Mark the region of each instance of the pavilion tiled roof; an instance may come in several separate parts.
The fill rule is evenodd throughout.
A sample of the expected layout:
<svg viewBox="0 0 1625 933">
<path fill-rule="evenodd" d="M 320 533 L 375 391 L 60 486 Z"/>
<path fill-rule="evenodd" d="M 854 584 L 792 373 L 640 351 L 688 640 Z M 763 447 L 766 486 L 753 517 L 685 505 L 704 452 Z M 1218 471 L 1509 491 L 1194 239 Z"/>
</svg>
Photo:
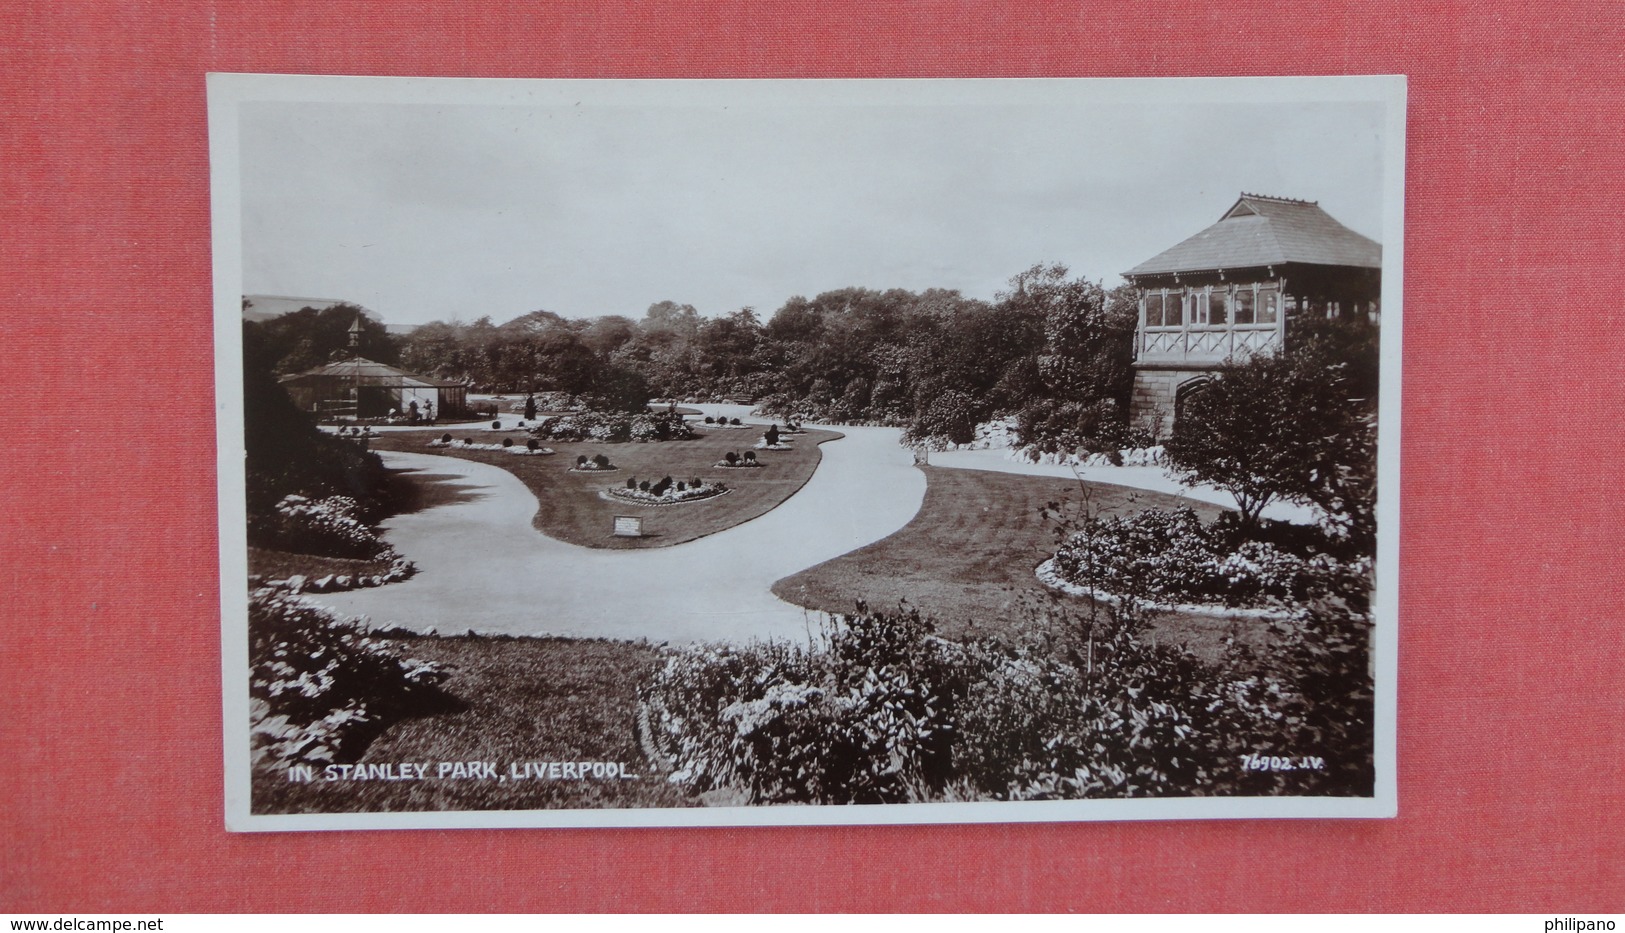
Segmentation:
<svg viewBox="0 0 1625 933">
<path fill-rule="evenodd" d="M 281 383 L 298 385 L 338 380 L 354 385 L 374 387 L 424 387 L 447 388 L 459 386 L 463 384 L 414 374 L 381 363 L 358 357 L 332 362 L 296 374 L 282 377 Z"/>
<path fill-rule="evenodd" d="M 1128 277 L 1283 265 L 1289 263 L 1376 268 L 1381 268 L 1381 245 L 1341 224 L 1313 202 L 1244 193 L 1217 223 L 1124 273 Z"/>
</svg>

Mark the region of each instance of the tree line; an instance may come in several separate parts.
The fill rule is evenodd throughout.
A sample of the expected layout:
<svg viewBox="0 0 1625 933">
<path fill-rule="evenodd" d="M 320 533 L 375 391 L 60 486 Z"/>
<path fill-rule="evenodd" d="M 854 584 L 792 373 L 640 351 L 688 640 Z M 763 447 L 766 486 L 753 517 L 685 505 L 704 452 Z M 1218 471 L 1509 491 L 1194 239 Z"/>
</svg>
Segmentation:
<svg viewBox="0 0 1625 933">
<path fill-rule="evenodd" d="M 996 414 L 1024 412 L 1025 422 L 1051 435 L 1091 435 L 1123 423 L 1131 381 L 1132 341 L 1137 312 L 1132 288 L 1108 289 L 1053 264 L 1034 266 L 1013 277 L 991 302 L 967 297 L 954 290 L 845 288 L 789 299 L 765 321 L 749 306 L 719 318 L 703 318 L 693 306 L 665 300 L 651 305 L 640 320 L 621 315 L 574 320 L 540 309 L 499 325 L 486 316 L 471 323 L 437 321 L 397 337 L 350 305 L 305 310 L 248 325 L 283 375 L 312 367 L 349 352 L 349 327 L 361 316 L 360 355 L 419 373 L 468 382 L 476 392 L 564 392 L 610 408 L 639 408 L 650 398 L 749 400 L 780 416 L 906 426 L 919 436 L 966 442 L 976 424 Z"/>
</svg>

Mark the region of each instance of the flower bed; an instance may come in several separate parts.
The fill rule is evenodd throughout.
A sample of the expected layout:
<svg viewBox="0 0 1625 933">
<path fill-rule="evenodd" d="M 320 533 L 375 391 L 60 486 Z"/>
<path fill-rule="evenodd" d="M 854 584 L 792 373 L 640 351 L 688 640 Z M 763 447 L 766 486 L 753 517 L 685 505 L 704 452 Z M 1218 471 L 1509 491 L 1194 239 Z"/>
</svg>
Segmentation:
<svg viewBox="0 0 1625 933">
<path fill-rule="evenodd" d="M 613 412 L 583 411 L 544 419 L 530 432 L 538 438 L 562 441 L 594 441 L 614 443 L 693 439 L 696 435 L 680 414 L 665 412 L 624 413 Z"/>
<path fill-rule="evenodd" d="M 681 481 L 674 483 L 667 477 L 662 480 L 652 484 L 644 480 L 640 485 L 634 478 L 630 478 L 625 486 L 611 487 L 601 491 L 601 496 L 607 499 L 641 505 L 654 506 L 671 505 L 699 501 L 724 495 L 731 491 L 725 484 L 697 481 Z"/>
<path fill-rule="evenodd" d="M 470 451 L 476 450 L 505 452 L 516 455 L 541 456 L 551 455 L 555 452 L 549 448 L 543 447 L 534 439 L 530 439 L 523 445 L 516 444 L 512 438 L 506 438 L 500 443 L 477 443 L 471 438 L 464 438 L 460 441 L 454 440 L 447 434 L 424 445 L 436 449 L 452 449 Z"/>
<path fill-rule="evenodd" d="M 750 468 L 758 468 L 763 466 L 752 451 L 747 451 L 741 456 L 731 451 L 722 459 L 713 464 L 717 468 L 727 469 Z"/>
<path fill-rule="evenodd" d="M 1326 553 L 1292 554 L 1268 542 L 1241 539 L 1235 521 L 1222 518 L 1205 527 L 1192 509 L 1171 511 L 1147 510 L 1130 517 L 1087 518 L 1068 538 L 1053 558 L 1040 565 L 1036 573 L 1043 583 L 1068 592 L 1119 600 L 1130 595 L 1155 607 L 1189 609 L 1215 608 L 1266 610 L 1304 602 L 1318 582 L 1351 569 Z"/>
<path fill-rule="evenodd" d="M 590 473 L 600 473 L 615 472 L 619 469 L 603 454 L 598 454 L 591 458 L 581 455 L 577 457 L 575 464 L 569 472 Z"/>
<path fill-rule="evenodd" d="M 1162 445 L 1087 453 L 1043 452 L 1037 444 L 1011 449 L 1006 458 L 1016 462 L 1066 466 L 1091 467 L 1124 466 L 1163 466 L 1167 461 Z"/>
<path fill-rule="evenodd" d="M 782 441 L 777 443 L 769 444 L 765 439 L 761 439 L 754 445 L 754 449 L 758 450 L 783 451 L 789 451 L 793 449 L 791 445 Z"/>
</svg>

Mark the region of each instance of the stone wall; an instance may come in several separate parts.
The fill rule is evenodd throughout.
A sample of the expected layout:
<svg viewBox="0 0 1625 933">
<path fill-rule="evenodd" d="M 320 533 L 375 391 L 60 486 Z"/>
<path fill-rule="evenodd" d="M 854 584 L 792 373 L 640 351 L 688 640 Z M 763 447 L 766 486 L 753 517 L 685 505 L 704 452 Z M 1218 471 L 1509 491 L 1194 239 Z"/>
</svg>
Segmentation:
<svg viewBox="0 0 1625 933">
<path fill-rule="evenodd" d="M 1201 369 L 1148 368 L 1136 367 L 1129 406 L 1129 426 L 1149 428 L 1160 439 L 1166 438 L 1173 428 L 1177 395 L 1180 387 L 1191 380 L 1211 375 L 1213 371 Z"/>
</svg>

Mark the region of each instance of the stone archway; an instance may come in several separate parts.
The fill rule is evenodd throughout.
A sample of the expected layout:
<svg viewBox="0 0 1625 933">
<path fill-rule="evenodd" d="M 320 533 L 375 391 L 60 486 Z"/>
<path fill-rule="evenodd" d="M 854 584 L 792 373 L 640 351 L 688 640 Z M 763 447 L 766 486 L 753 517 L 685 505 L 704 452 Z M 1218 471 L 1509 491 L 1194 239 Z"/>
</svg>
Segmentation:
<svg viewBox="0 0 1625 933">
<path fill-rule="evenodd" d="M 1174 420 L 1176 424 L 1183 419 L 1185 408 L 1189 401 L 1210 386 L 1213 380 L 1212 373 L 1200 373 L 1179 384 L 1175 389 L 1174 402 Z"/>
</svg>

